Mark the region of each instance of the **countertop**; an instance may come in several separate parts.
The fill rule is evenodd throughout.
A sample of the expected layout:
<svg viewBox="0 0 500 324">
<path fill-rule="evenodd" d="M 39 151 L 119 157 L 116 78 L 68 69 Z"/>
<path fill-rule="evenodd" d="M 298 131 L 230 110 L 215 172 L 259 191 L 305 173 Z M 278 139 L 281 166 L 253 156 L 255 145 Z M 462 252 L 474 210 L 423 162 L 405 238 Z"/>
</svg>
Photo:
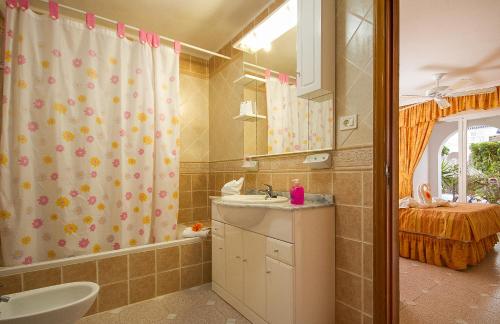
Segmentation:
<svg viewBox="0 0 500 324">
<path fill-rule="evenodd" d="M 333 196 L 329 195 L 311 194 L 305 194 L 305 200 L 303 205 L 292 205 L 289 201 L 285 202 L 275 203 L 262 204 L 256 203 L 241 203 L 222 201 L 222 198 L 219 196 L 210 196 L 210 198 L 215 204 L 240 208 L 245 208 L 249 207 L 258 208 L 264 208 L 284 210 L 295 210 L 315 208 L 321 208 L 330 207 L 335 205 L 334 201 Z M 281 196 L 287 196 L 286 194 L 280 195 Z"/>
</svg>

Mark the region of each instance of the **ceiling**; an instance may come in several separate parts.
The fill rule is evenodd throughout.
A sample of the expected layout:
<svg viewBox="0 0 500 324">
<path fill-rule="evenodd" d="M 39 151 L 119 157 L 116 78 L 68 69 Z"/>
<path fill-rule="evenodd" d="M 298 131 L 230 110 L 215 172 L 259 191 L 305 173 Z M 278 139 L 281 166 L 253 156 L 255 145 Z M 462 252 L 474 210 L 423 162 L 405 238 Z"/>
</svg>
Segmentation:
<svg viewBox="0 0 500 324">
<path fill-rule="evenodd" d="M 444 85 L 450 85 L 461 79 L 468 78 L 472 79 L 464 89 L 476 89 L 494 85 L 500 85 L 500 0 L 400 0 L 400 94 L 414 94 L 423 95 L 427 89 L 435 85 L 431 74 L 443 72 L 449 73 L 440 83 Z M 414 103 L 415 99 L 410 100 L 401 98 L 400 105 Z"/>
<path fill-rule="evenodd" d="M 59 3 L 83 10 L 89 11 L 101 16 L 141 28 L 148 31 L 153 31 L 163 35 L 213 51 L 217 51 L 230 40 L 272 1 L 268 0 L 158 0 L 105 0 L 101 1 L 91 0 L 58 0 Z M 30 2 L 35 6 L 49 7 L 46 3 L 35 0 Z"/>
<path fill-rule="evenodd" d="M 256 64 L 276 71 L 288 74 L 295 77 L 296 73 L 296 40 L 297 28 L 293 27 L 274 41 L 271 45 L 271 50 L 268 52 L 261 50 L 256 53 Z"/>
</svg>

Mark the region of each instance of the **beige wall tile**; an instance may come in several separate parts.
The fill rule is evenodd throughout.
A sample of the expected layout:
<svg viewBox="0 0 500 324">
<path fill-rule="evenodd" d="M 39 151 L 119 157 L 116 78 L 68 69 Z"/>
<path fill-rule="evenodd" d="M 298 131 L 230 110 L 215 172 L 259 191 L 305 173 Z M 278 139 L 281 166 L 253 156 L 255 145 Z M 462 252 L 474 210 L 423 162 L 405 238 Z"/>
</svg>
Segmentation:
<svg viewBox="0 0 500 324">
<path fill-rule="evenodd" d="M 193 220 L 193 209 L 191 208 L 185 208 L 183 209 L 179 209 L 178 214 L 178 223 L 185 223 L 192 222 Z M 182 194 L 181 195 L 182 197 Z"/>
<path fill-rule="evenodd" d="M 30 290 L 49 286 L 56 285 L 61 283 L 61 272 L 60 268 L 50 268 L 52 269 L 41 270 L 30 272 L 23 273 L 24 290 Z"/>
<path fill-rule="evenodd" d="M 344 304 L 340 303 L 337 302 L 335 306 L 335 324 L 361 324 L 361 318 L 362 314 L 359 311 L 346 306 Z"/>
<path fill-rule="evenodd" d="M 120 307 L 128 304 L 128 282 L 126 281 L 105 285 L 100 286 L 99 297 L 98 295 L 99 311 L 101 312 L 112 309 Z"/>
<path fill-rule="evenodd" d="M 208 262 L 212 260 L 212 240 L 210 239 L 204 239 L 202 243 L 203 250 L 202 252 L 203 258 L 203 262 Z"/>
<path fill-rule="evenodd" d="M 373 318 L 366 315 L 364 315 L 363 318 L 363 324 L 372 324 L 373 322 Z"/>
<path fill-rule="evenodd" d="M 224 173 L 220 172 L 216 173 L 215 185 L 215 189 L 216 191 L 220 191 L 225 183 L 224 180 Z"/>
<path fill-rule="evenodd" d="M 155 274 L 140 278 L 131 279 L 129 283 L 130 288 L 130 303 L 133 303 L 152 298 L 155 296 Z"/>
<path fill-rule="evenodd" d="M 201 243 L 196 243 L 194 244 L 182 245 L 181 248 L 181 265 L 182 267 L 201 263 L 202 261 L 202 247 Z"/>
<path fill-rule="evenodd" d="M 249 190 L 256 189 L 256 179 L 257 177 L 256 173 L 246 173 L 245 178 L 245 182 L 244 187 L 245 185 L 245 190 Z"/>
<path fill-rule="evenodd" d="M 157 274 L 157 295 L 162 295 L 174 292 L 180 290 L 180 269 L 172 270 L 171 271 L 163 272 Z"/>
<path fill-rule="evenodd" d="M 360 310 L 361 308 L 362 293 L 361 288 L 361 278 L 348 273 L 337 269 L 336 271 L 335 286 L 336 300 L 340 301 L 355 308 Z"/>
<path fill-rule="evenodd" d="M 108 284 L 114 282 L 126 280 L 128 279 L 128 274 L 127 255 L 122 255 L 124 256 L 120 256 L 103 259 L 97 261 L 98 268 L 99 284 Z"/>
<path fill-rule="evenodd" d="M 179 208 L 181 209 L 190 208 L 194 207 L 192 205 L 192 197 L 191 193 L 193 192 L 181 192 L 179 196 Z"/>
<path fill-rule="evenodd" d="M 156 250 L 156 271 L 159 272 L 175 269 L 180 267 L 180 250 L 179 246 L 174 247 L 159 249 Z"/>
<path fill-rule="evenodd" d="M 17 274 L 15 275 L 0 277 L 0 295 L 10 294 L 22 291 L 21 274 Z"/>
<path fill-rule="evenodd" d="M 206 262 L 208 263 L 203 263 L 202 268 L 203 266 L 203 277 L 202 279 L 203 283 L 208 283 L 212 281 L 212 263 L 210 262 Z"/>
<path fill-rule="evenodd" d="M 329 172 L 313 172 L 309 174 L 308 179 L 309 193 L 332 194 L 332 173 L 328 171 Z"/>
<path fill-rule="evenodd" d="M 350 172 L 346 173 L 342 172 L 333 172 L 333 194 L 335 198 L 337 204 L 354 205 L 361 206 L 362 202 L 362 174 L 358 172 Z"/>
<path fill-rule="evenodd" d="M 272 181 L 270 173 L 258 173 L 256 179 L 256 189 L 266 189 L 265 184 L 271 184 Z"/>
<path fill-rule="evenodd" d="M 363 291 L 364 289 L 363 296 L 364 299 L 363 304 L 364 312 L 370 315 L 372 315 L 373 311 L 373 285 L 371 280 L 366 280 L 365 278 L 364 283 Z"/>
<path fill-rule="evenodd" d="M 193 207 L 206 207 L 208 204 L 208 195 L 207 191 L 194 191 L 192 192 L 193 202 Z"/>
<path fill-rule="evenodd" d="M 371 279 L 373 274 L 373 246 L 368 244 L 363 244 L 363 276 L 367 278 Z"/>
<path fill-rule="evenodd" d="M 180 174 L 179 179 L 179 190 L 180 192 L 191 191 L 191 175 L 185 174 Z"/>
<path fill-rule="evenodd" d="M 146 275 L 151 274 L 155 272 L 155 251 L 144 251 L 146 252 L 134 253 L 130 254 L 129 258 L 130 278 L 133 278 Z"/>
<path fill-rule="evenodd" d="M 192 177 L 192 189 L 193 191 L 202 190 L 208 190 L 208 174 L 204 173 L 206 174 L 193 174 Z"/>
<path fill-rule="evenodd" d="M 336 260 L 336 267 L 345 270 L 361 275 L 362 271 L 362 243 L 341 238 L 337 237 L 336 242 L 335 248 L 336 254 L 335 258 Z"/>
<path fill-rule="evenodd" d="M 372 208 L 363 208 L 363 241 L 366 242 L 372 243 L 373 241 L 373 212 Z"/>
<path fill-rule="evenodd" d="M 186 267 L 181 268 L 181 289 L 185 289 L 200 285 L 202 284 L 202 278 L 203 274 L 202 265 L 200 264 L 198 265 Z"/>
<path fill-rule="evenodd" d="M 210 215 L 208 209 L 208 207 L 202 207 L 200 208 L 194 208 L 193 211 L 193 221 L 198 221 L 210 219 Z"/>
<path fill-rule="evenodd" d="M 363 175 L 363 205 L 371 207 L 373 204 L 373 190 L 372 185 L 373 187 L 372 181 L 373 183 L 372 179 L 373 177 L 372 172 L 364 172 Z"/>
<path fill-rule="evenodd" d="M 335 219 L 336 221 L 336 234 L 343 237 L 357 240 L 362 240 L 362 229 L 361 225 L 362 219 L 362 207 L 356 207 L 339 205 L 335 207 L 336 215 Z"/>
<path fill-rule="evenodd" d="M 62 274 L 64 283 L 81 281 L 86 281 L 97 282 L 97 277 L 96 260 L 87 262 L 69 265 L 62 267 Z"/>
<path fill-rule="evenodd" d="M 273 190 L 278 191 L 287 191 L 291 188 L 290 187 L 288 179 L 288 174 L 284 173 L 274 173 L 276 174 L 272 174 L 272 181 Z"/>
</svg>

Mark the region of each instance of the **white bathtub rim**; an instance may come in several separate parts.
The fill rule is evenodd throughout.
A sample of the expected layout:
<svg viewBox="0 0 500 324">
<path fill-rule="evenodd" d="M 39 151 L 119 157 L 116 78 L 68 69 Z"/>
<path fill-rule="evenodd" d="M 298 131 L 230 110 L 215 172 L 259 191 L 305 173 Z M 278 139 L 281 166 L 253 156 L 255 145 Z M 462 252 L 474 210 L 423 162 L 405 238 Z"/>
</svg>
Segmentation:
<svg viewBox="0 0 500 324">
<path fill-rule="evenodd" d="M 125 255 L 141 252 L 165 248 L 190 244 L 203 241 L 198 237 L 193 238 L 185 238 L 169 241 L 150 244 L 133 247 L 130 247 L 117 250 L 106 251 L 93 254 L 89 254 L 71 257 L 48 261 L 43 261 L 28 265 L 21 265 L 5 267 L 0 267 L 0 277 L 41 270 L 49 269 L 91 261 L 95 261 L 108 258 Z"/>
</svg>

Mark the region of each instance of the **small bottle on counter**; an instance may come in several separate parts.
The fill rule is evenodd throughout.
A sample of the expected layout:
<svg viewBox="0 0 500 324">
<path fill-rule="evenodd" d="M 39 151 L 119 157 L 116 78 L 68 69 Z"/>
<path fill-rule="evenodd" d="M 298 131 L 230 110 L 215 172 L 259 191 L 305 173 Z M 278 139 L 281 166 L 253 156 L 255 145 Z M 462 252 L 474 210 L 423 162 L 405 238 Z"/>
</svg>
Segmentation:
<svg viewBox="0 0 500 324">
<path fill-rule="evenodd" d="M 292 182 L 292 186 L 290 190 L 290 192 L 291 204 L 298 205 L 303 205 L 304 203 L 304 188 L 300 183 L 299 179 L 293 179 Z"/>
</svg>

